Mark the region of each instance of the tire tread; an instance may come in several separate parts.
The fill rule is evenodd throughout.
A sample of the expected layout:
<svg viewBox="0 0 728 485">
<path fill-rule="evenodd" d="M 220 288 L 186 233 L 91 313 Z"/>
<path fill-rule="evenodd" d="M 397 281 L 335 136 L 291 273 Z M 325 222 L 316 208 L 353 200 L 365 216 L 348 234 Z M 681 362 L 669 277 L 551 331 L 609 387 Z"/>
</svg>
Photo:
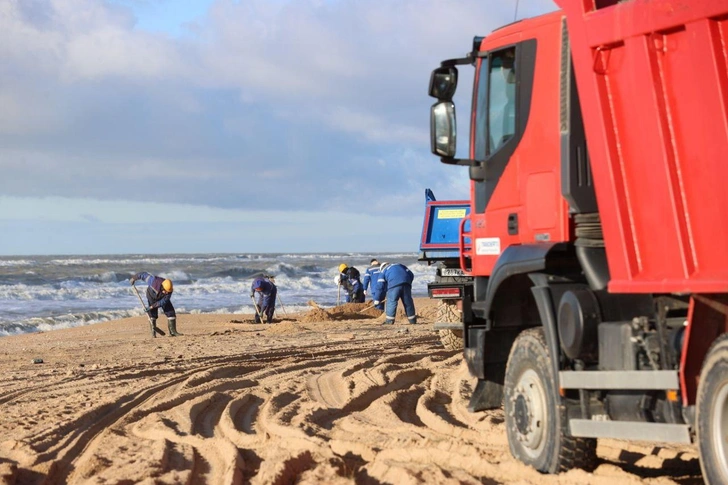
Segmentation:
<svg viewBox="0 0 728 485">
<path fill-rule="evenodd" d="M 549 466 L 539 472 L 558 473 L 577 468 L 592 471 L 597 466 L 596 439 L 592 438 L 578 438 L 570 435 L 567 417 L 566 407 L 559 395 L 553 396 L 557 401 L 561 428 L 559 433 L 561 441 L 558 454 Z M 534 327 L 523 331 L 517 338 L 514 344 L 509 357 L 509 364 L 514 353 L 519 351 L 519 341 L 527 339 L 533 339 L 537 345 L 541 347 L 541 352 L 537 353 L 536 365 L 543 369 L 548 369 L 551 375 L 551 364 L 545 335 L 542 327 Z"/>
<path fill-rule="evenodd" d="M 710 424 L 702 422 L 703 416 L 707 410 L 702 409 L 705 402 L 710 402 L 711 378 L 715 379 L 714 375 L 708 376 L 707 374 L 723 361 L 728 361 L 728 332 L 717 338 L 713 343 L 706 354 L 701 369 L 696 402 L 696 426 L 701 468 L 706 485 L 721 485 L 725 477 L 721 477 L 719 472 L 717 471 L 719 467 L 713 455 L 714 450 L 710 447 L 710 443 L 705 443 L 703 437 L 707 432 L 706 427 Z M 707 416 L 711 417 L 709 411 Z"/>
</svg>

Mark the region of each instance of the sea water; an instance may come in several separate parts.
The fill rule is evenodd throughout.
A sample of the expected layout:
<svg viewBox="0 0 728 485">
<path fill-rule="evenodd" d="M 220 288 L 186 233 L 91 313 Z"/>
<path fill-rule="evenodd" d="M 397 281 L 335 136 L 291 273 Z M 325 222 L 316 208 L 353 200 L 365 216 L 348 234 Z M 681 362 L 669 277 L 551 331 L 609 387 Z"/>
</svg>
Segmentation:
<svg viewBox="0 0 728 485">
<path fill-rule="evenodd" d="M 373 256 L 381 262 L 397 262 L 407 265 L 414 273 L 413 296 L 427 296 L 427 283 L 434 279 L 435 268 L 418 261 L 416 253 L 328 253 L 324 254 L 208 254 L 53 256 L 0 256 L 0 336 L 80 326 L 143 314 L 140 302 L 129 283 L 130 276 L 142 270 L 174 281 L 173 303 L 178 313 L 213 313 L 254 314 L 250 294 L 251 284 L 254 277 L 264 273 L 275 277 L 279 298 L 277 313 L 281 313 L 281 301 L 286 312 L 292 313 L 309 308 L 306 303 L 311 299 L 323 307 L 332 307 L 344 298 L 334 281 L 342 262 L 357 268 L 363 276 Z M 145 301 L 145 283 L 140 281 L 136 285 Z"/>
</svg>

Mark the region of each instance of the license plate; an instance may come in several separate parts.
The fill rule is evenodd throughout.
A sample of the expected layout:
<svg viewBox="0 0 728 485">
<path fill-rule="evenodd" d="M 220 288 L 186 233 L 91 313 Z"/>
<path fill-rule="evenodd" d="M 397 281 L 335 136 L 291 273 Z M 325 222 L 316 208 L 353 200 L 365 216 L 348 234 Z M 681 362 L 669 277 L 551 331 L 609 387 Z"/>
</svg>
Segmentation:
<svg viewBox="0 0 728 485">
<path fill-rule="evenodd" d="M 460 269 L 444 268 L 442 269 L 441 270 L 441 276 L 451 276 L 449 277 L 458 276 L 465 276 L 465 273 Z"/>
</svg>

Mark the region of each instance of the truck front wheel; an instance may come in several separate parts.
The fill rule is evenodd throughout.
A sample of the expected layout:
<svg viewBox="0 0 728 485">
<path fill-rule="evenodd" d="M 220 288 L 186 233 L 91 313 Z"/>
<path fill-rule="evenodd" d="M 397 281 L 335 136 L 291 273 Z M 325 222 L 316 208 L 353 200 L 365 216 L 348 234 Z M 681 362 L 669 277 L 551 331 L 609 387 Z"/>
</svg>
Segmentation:
<svg viewBox="0 0 728 485">
<path fill-rule="evenodd" d="M 728 334 L 724 334 L 713 344 L 704 361 L 699 380 L 697 400 L 697 433 L 701 467 L 704 481 L 708 485 L 728 484 Z"/>
<path fill-rule="evenodd" d="M 515 458 L 545 473 L 556 473 L 573 468 L 593 469 L 596 459 L 596 439 L 572 438 L 568 433 L 568 423 L 566 419 L 565 408 L 555 384 L 550 356 L 542 327 L 524 330 L 516 339 L 511 349 L 506 370 L 504 407 L 506 428 L 510 451 Z"/>
</svg>

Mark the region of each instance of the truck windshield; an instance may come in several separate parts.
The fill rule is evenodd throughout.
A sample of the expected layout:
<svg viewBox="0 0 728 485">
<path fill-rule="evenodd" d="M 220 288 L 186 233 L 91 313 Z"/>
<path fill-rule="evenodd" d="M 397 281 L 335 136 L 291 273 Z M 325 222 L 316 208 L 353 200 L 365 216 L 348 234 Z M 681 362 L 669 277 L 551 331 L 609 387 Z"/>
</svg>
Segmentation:
<svg viewBox="0 0 728 485">
<path fill-rule="evenodd" d="M 507 49 L 496 52 L 481 60 L 476 78 L 476 90 L 474 96 L 474 119 L 473 123 L 474 137 L 474 159 L 479 160 L 485 160 L 502 146 L 515 132 L 515 116 L 516 112 L 515 93 L 516 80 L 514 64 L 515 54 L 515 48 L 511 47 Z"/>
</svg>

